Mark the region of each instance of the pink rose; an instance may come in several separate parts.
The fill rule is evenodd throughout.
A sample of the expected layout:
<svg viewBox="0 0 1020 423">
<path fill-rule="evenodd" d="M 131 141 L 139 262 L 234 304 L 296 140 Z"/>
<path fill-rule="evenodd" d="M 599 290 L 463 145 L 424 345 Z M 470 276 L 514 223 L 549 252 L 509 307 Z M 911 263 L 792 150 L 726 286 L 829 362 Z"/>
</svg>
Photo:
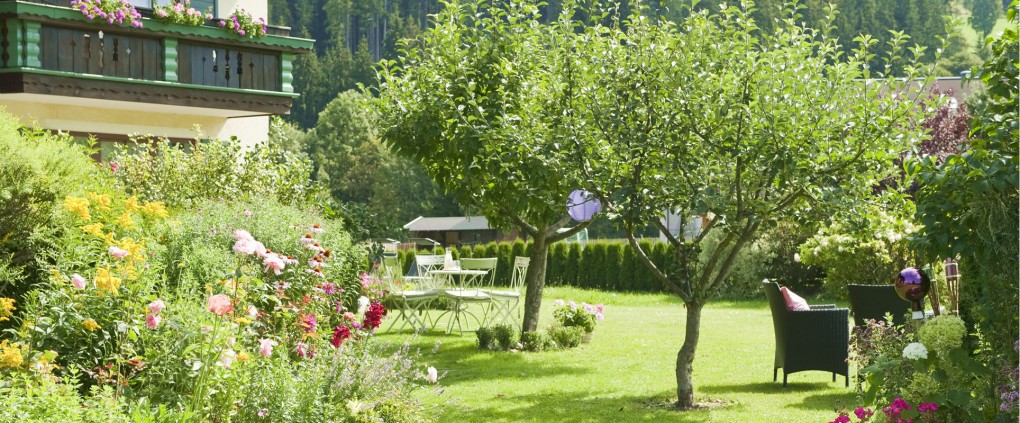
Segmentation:
<svg viewBox="0 0 1020 423">
<path fill-rule="evenodd" d="M 157 299 L 148 305 L 148 309 L 154 314 L 159 314 L 165 307 L 165 303 L 161 300 Z"/>
<path fill-rule="evenodd" d="M 121 259 L 129 255 L 129 252 L 115 246 L 110 246 L 108 249 L 108 253 L 112 256 L 117 259 Z"/>
<path fill-rule="evenodd" d="M 74 288 L 80 290 L 85 289 L 86 285 L 85 279 L 81 275 L 77 274 L 73 274 L 71 278 L 71 282 Z"/>
<path fill-rule="evenodd" d="M 111 161 L 109 164 L 110 167 L 112 172 L 117 172 L 120 166 L 117 162 Z"/>
<path fill-rule="evenodd" d="M 254 239 L 251 234 L 247 231 L 242 229 L 238 229 L 234 231 L 234 233 L 235 239 L 240 240 L 245 239 L 249 240 L 253 240 Z"/>
<path fill-rule="evenodd" d="M 217 294 L 209 297 L 207 304 L 207 309 L 218 316 L 222 316 L 229 313 L 233 310 L 230 297 L 223 294 Z"/>
<path fill-rule="evenodd" d="M 264 259 L 265 271 L 273 270 L 276 275 L 281 274 L 281 270 L 283 270 L 285 266 L 285 263 L 282 257 L 277 254 L 267 254 Z"/>
<path fill-rule="evenodd" d="M 146 326 L 150 329 L 154 330 L 157 329 L 162 319 L 159 315 L 153 314 L 149 314 L 146 318 Z"/>
</svg>

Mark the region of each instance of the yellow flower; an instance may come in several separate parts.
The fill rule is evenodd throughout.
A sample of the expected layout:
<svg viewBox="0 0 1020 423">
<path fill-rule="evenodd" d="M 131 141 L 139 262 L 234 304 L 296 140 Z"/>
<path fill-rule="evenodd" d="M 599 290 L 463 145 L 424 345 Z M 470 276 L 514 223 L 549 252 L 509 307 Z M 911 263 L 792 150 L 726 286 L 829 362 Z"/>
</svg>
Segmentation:
<svg viewBox="0 0 1020 423">
<path fill-rule="evenodd" d="M 82 226 L 81 228 L 85 233 L 101 238 L 104 236 L 102 230 L 104 225 L 98 222 L 93 224 Z"/>
<path fill-rule="evenodd" d="M 14 306 L 15 300 L 11 298 L 0 297 L 0 322 L 7 321 L 13 315 L 13 311 L 17 308 Z"/>
<path fill-rule="evenodd" d="M 91 217 L 89 213 L 89 203 L 87 199 L 67 196 L 64 201 L 64 207 L 69 211 L 79 216 L 83 221 L 90 221 Z"/>
<path fill-rule="evenodd" d="M 137 210 L 142 209 L 138 202 L 137 196 L 132 196 L 126 200 L 124 204 L 124 208 L 126 212 L 133 212 Z"/>
<path fill-rule="evenodd" d="M 63 282 L 62 274 L 57 270 L 53 268 L 50 272 L 50 281 L 56 285 L 61 285 Z"/>
<path fill-rule="evenodd" d="M 120 241 L 119 249 L 120 248 L 129 252 L 129 257 L 136 258 L 144 256 L 144 243 L 135 242 L 130 238 L 125 238 Z"/>
<path fill-rule="evenodd" d="M 20 345 L 16 344 L 8 344 L 8 340 L 0 341 L 0 369 L 5 368 L 13 368 L 20 367 L 23 362 L 22 349 Z"/>
<path fill-rule="evenodd" d="M 101 237 L 106 245 L 113 245 L 114 243 L 114 234 L 111 232 L 106 234 Z"/>
<path fill-rule="evenodd" d="M 95 280 L 97 288 L 102 291 L 106 291 L 116 295 L 122 280 L 110 274 L 110 268 L 98 268 Z"/>
<path fill-rule="evenodd" d="M 239 318 L 237 318 L 233 321 L 236 323 L 240 325 L 244 325 L 249 324 L 252 322 L 250 319 L 243 317 Z"/>
<path fill-rule="evenodd" d="M 131 230 L 136 228 L 135 222 L 134 222 L 130 213 L 126 211 L 118 217 L 117 222 L 122 228 L 126 229 Z"/>
<path fill-rule="evenodd" d="M 108 194 L 104 194 L 88 193 L 88 195 L 96 204 L 98 209 L 102 211 L 110 211 L 111 198 Z"/>
<path fill-rule="evenodd" d="M 168 214 L 166 209 L 164 203 L 160 201 L 153 202 L 147 203 L 142 207 L 142 212 L 147 216 L 152 217 L 165 218 Z"/>
<path fill-rule="evenodd" d="M 87 331 L 92 332 L 100 328 L 100 324 L 99 326 L 93 319 L 87 319 L 82 322 L 83 327 L 84 327 Z"/>
<path fill-rule="evenodd" d="M 245 352 L 241 352 L 236 355 L 236 360 L 239 362 L 245 362 L 249 360 L 250 359 L 250 355 L 249 354 Z"/>
</svg>

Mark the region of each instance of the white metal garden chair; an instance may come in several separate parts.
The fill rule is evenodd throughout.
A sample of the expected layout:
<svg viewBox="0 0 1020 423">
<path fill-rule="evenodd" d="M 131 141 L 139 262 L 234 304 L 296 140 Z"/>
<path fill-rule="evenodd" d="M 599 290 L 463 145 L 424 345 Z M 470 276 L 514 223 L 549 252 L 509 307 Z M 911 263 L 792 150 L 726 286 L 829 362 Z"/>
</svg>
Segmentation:
<svg viewBox="0 0 1020 423">
<path fill-rule="evenodd" d="M 522 295 L 521 291 L 530 261 L 529 257 L 515 257 L 511 279 L 511 284 L 509 290 L 501 290 L 489 289 L 484 291 L 490 296 L 490 322 L 497 322 L 514 325 L 520 325 L 521 321 L 518 306 Z"/>
<path fill-rule="evenodd" d="M 392 329 L 398 321 L 403 322 L 397 331 L 401 331 L 409 323 L 415 332 L 423 332 L 427 329 L 429 322 L 428 310 L 430 304 L 438 298 L 442 291 L 438 288 L 436 280 L 429 275 L 430 271 L 441 267 L 443 263 L 443 256 L 427 255 L 417 255 L 415 265 L 418 276 L 400 277 L 395 277 L 390 285 L 390 293 L 399 309 L 398 314 L 387 330 Z M 399 263 L 396 259 L 384 258 L 384 266 L 391 269 L 395 266 L 396 271 L 392 274 L 401 275 Z M 392 261 L 391 265 L 387 264 L 387 260 Z"/>
<path fill-rule="evenodd" d="M 451 333 L 454 322 L 462 334 L 463 328 L 461 322 L 461 315 L 472 316 L 480 326 L 484 326 L 487 318 L 488 306 L 491 297 L 481 288 L 492 286 L 498 260 L 494 258 L 461 258 L 460 263 L 460 270 L 467 271 L 483 271 L 488 272 L 483 276 L 475 278 L 461 274 L 462 281 L 460 286 L 450 286 L 444 289 L 444 296 L 453 302 L 453 316 L 449 322 L 447 332 Z M 466 309 L 471 304 L 483 304 L 481 319 Z"/>
</svg>

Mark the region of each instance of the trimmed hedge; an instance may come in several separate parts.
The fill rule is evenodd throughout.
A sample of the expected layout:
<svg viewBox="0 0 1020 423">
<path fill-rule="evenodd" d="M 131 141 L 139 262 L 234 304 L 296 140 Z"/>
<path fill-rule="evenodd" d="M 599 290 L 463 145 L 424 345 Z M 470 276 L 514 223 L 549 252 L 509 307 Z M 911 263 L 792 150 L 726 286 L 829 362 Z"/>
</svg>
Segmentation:
<svg viewBox="0 0 1020 423">
<path fill-rule="evenodd" d="M 572 286 L 583 288 L 616 291 L 662 292 L 662 286 L 640 260 L 629 244 L 617 241 L 591 241 L 583 251 L 579 244 L 558 242 L 551 246 L 546 271 L 546 284 L 550 286 Z M 454 258 L 467 257 L 494 257 L 498 259 L 495 280 L 495 285 L 508 286 L 510 282 L 514 257 L 530 255 L 531 243 L 517 240 L 512 242 L 490 243 L 452 248 Z M 642 246 L 656 264 L 663 267 L 670 258 L 669 248 L 665 243 L 642 241 Z M 415 256 L 414 251 L 399 251 L 399 256 L 405 275 L 414 264 Z M 437 254 L 445 254 L 444 248 L 437 248 Z"/>
</svg>

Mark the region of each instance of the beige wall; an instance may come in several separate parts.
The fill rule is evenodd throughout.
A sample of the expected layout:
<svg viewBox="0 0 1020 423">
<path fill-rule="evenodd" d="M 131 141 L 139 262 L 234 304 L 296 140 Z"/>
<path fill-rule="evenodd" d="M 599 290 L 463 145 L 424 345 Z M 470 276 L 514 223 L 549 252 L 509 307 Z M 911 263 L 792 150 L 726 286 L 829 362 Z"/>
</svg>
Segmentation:
<svg viewBox="0 0 1020 423">
<path fill-rule="evenodd" d="M 237 136 L 245 147 L 257 143 L 268 139 L 269 116 L 237 117 L 223 116 L 223 111 L 212 109 L 203 109 L 101 100 L 20 94 L 0 96 L 0 106 L 19 118 L 24 124 L 48 129 L 98 134 L 145 135 L 190 139 L 198 137 L 229 139 L 231 135 Z"/>
</svg>

